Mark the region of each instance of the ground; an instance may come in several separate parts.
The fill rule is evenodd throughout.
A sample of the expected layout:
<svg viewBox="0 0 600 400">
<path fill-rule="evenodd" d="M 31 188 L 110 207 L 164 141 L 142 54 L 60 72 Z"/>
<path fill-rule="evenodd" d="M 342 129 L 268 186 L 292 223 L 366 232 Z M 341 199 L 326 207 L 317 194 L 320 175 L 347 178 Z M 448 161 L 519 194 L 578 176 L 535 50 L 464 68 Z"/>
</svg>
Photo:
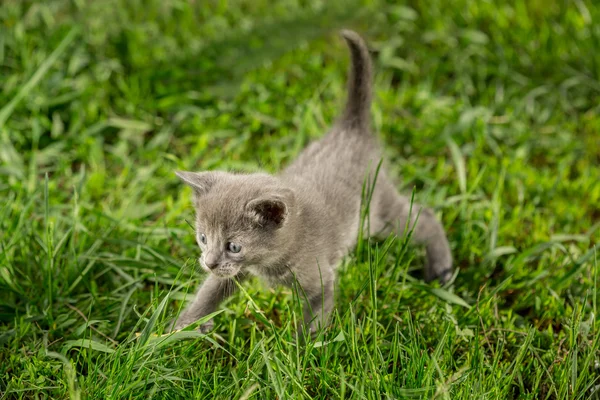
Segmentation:
<svg viewBox="0 0 600 400">
<path fill-rule="evenodd" d="M 600 382 L 600 326 L 597 315 L 600 217 L 600 5 L 588 0 L 542 1 L 411 0 L 398 4 L 381 1 L 314 1 L 55 0 L 40 2 L 7 0 L 0 10 L 0 398 L 305 398 L 584 399 L 596 397 Z M 298 347 L 293 336 L 299 301 L 288 289 L 268 288 L 253 280 L 222 306 L 214 331 L 206 336 L 192 330 L 157 339 L 203 276 L 197 263 L 190 192 L 175 177 L 174 170 L 226 169 L 275 172 L 295 157 L 310 140 L 322 136 L 342 105 L 348 56 L 337 29 L 352 27 L 368 37 L 377 70 L 373 119 L 401 189 L 433 207 L 447 229 L 458 272 L 444 287 L 422 282 L 423 251 L 396 237 L 381 243 L 361 241 L 340 270 L 333 323 L 322 340 Z"/>
</svg>

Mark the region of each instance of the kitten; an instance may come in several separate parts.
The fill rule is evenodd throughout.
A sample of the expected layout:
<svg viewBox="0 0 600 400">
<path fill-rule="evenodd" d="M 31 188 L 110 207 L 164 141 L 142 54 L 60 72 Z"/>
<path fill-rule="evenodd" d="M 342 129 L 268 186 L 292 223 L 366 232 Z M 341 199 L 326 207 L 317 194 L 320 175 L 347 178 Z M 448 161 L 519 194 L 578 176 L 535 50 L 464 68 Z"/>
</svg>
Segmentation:
<svg viewBox="0 0 600 400">
<path fill-rule="evenodd" d="M 305 325 L 312 333 L 325 324 L 333 306 L 335 270 L 342 258 L 356 246 L 359 227 L 362 186 L 367 176 L 372 180 L 381 157 L 378 141 L 370 130 L 370 116 L 372 69 L 370 55 L 362 38 L 355 32 L 345 30 L 340 33 L 347 43 L 351 54 L 347 104 L 341 116 L 324 138 L 309 145 L 292 164 L 276 176 L 262 173 L 238 174 L 217 171 L 176 173 L 193 191 L 193 201 L 196 211 L 196 239 L 201 250 L 200 265 L 210 274 L 199 289 L 193 301 L 173 324 L 173 329 L 180 329 L 204 316 L 214 312 L 222 300 L 233 293 L 237 286 L 234 280 L 241 280 L 252 275 L 262 278 L 270 284 L 292 285 L 296 281 L 307 296 L 304 312 Z M 369 212 L 369 235 L 385 239 L 391 232 L 403 236 L 410 212 L 412 227 L 418 219 L 411 238 L 426 246 L 427 260 L 424 277 L 429 281 L 435 279 L 445 282 L 452 276 L 452 257 L 444 230 L 432 211 L 414 204 L 411 212 L 409 198 L 399 195 L 383 168 L 377 174 Z M 213 326 L 211 321 L 200 328 L 205 331 Z"/>
</svg>

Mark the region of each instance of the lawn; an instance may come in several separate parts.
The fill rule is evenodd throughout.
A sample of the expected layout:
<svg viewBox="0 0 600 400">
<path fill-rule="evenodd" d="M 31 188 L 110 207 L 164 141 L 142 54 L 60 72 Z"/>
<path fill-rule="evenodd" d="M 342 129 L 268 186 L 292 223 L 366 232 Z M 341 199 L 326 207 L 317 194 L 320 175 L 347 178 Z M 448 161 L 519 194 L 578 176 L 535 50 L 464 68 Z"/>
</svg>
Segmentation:
<svg viewBox="0 0 600 400">
<path fill-rule="evenodd" d="M 302 398 L 581 399 L 600 398 L 600 322 L 597 309 L 600 249 L 600 4 L 591 0 L 455 0 L 361 1 L 173 0 L 39 1 L 3 0 L 0 9 L 0 398 L 139 398 L 298 399 Z M 300 314 L 299 299 L 287 288 L 269 288 L 253 280 L 222 306 L 214 331 L 205 336 L 193 329 L 158 338 L 204 276 L 197 261 L 190 190 L 178 181 L 173 170 L 219 169 L 275 172 L 292 160 L 310 140 L 322 137 L 343 103 L 348 53 L 336 30 L 352 26 L 368 39 L 377 71 L 372 119 L 402 190 L 434 208 L 448 232 L 458 272 L 448 285 L 426 284 L 420 275 L 424 250 L 392 236 L 382 243 L 362 241 L 340 269 L 333 322 L 321 340 L 297 346 L 293 327 Z"/>
</svg>

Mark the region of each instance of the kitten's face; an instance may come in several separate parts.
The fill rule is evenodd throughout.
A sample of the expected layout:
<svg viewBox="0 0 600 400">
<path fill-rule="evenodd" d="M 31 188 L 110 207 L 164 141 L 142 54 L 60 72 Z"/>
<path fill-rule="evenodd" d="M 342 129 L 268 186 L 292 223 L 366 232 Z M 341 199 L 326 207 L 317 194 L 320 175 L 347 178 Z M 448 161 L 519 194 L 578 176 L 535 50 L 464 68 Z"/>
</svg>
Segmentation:
<svg viewBox="0 0 600 400">
<path fill-rule="evenodd" d="M 214 225 L 206 222 L 203 211 L 198 211 L 196 239 L 202 253 L 199 260 L 201 266 L 205 271 L 220 277 L 233 277 L 253 266 L 262 265 L 267 265 L 272 257 L 277 236 L 261 228 L 255 227 L 249 223 L 244 227 L 234 228 L 225 223 Z M 243 220 L 246 216 L 240 213 L 239 220 Z"/>
<path fill-rule="evenodd" d="M 213 230 L 204 229 L 202 222 L 197 222 L 196 240 L 200 248 L 202 253 L 199 261 L 202 268 L 207 272 L 212 273 L 220 277 L 230 277 L 235 276 L 244 268 L 244 254 L 248 251 L 245 240 L 239 240 L 242 238 L 230 239 L 229 233 L 225 231 Z"/>
<path fill-rule="evenodd" d="M 281 243 L 289 213 L 294 201 L 294 195 L 291 190 L 281 187 L 275 178 L 264 174 L 237 175 L 221 172 L 208 172 L 200 173 L 178 172 L 179 176 L 194 189 L 194 203 L 196 210 L 196 240 L 201 250 L 200 265 L 206 271 L 223 278 L 236 276 L 252 267 L 267 267 L 281 257 L 279 249 Z"/>
</svg>

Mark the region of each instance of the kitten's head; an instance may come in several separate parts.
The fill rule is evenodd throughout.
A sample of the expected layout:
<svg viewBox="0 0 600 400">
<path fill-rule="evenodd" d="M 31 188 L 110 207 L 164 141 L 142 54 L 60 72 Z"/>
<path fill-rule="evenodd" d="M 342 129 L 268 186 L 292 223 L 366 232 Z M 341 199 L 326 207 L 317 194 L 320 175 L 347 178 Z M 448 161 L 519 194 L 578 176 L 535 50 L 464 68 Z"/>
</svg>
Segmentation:
<svg viewBox="0 0 600 400">
<path fill-rule="evenodd" d="M 217 171 L 203 172 L 198 173 L 179 171 L 176 175 L 192 188 L 194 192 L 193 198 L 196 211 L 196 240 L 202 251 L 200 262 L 203 269 L 219 277 L 231 277 L 253 266 L 267 267 L 281 258 L 281 247 L 290 231 L 288 227 L 295 208 L 295 196 L 292 190 L 282 185 L 278 179 L 266 174 L 235 174 Z"/>
</svg>

